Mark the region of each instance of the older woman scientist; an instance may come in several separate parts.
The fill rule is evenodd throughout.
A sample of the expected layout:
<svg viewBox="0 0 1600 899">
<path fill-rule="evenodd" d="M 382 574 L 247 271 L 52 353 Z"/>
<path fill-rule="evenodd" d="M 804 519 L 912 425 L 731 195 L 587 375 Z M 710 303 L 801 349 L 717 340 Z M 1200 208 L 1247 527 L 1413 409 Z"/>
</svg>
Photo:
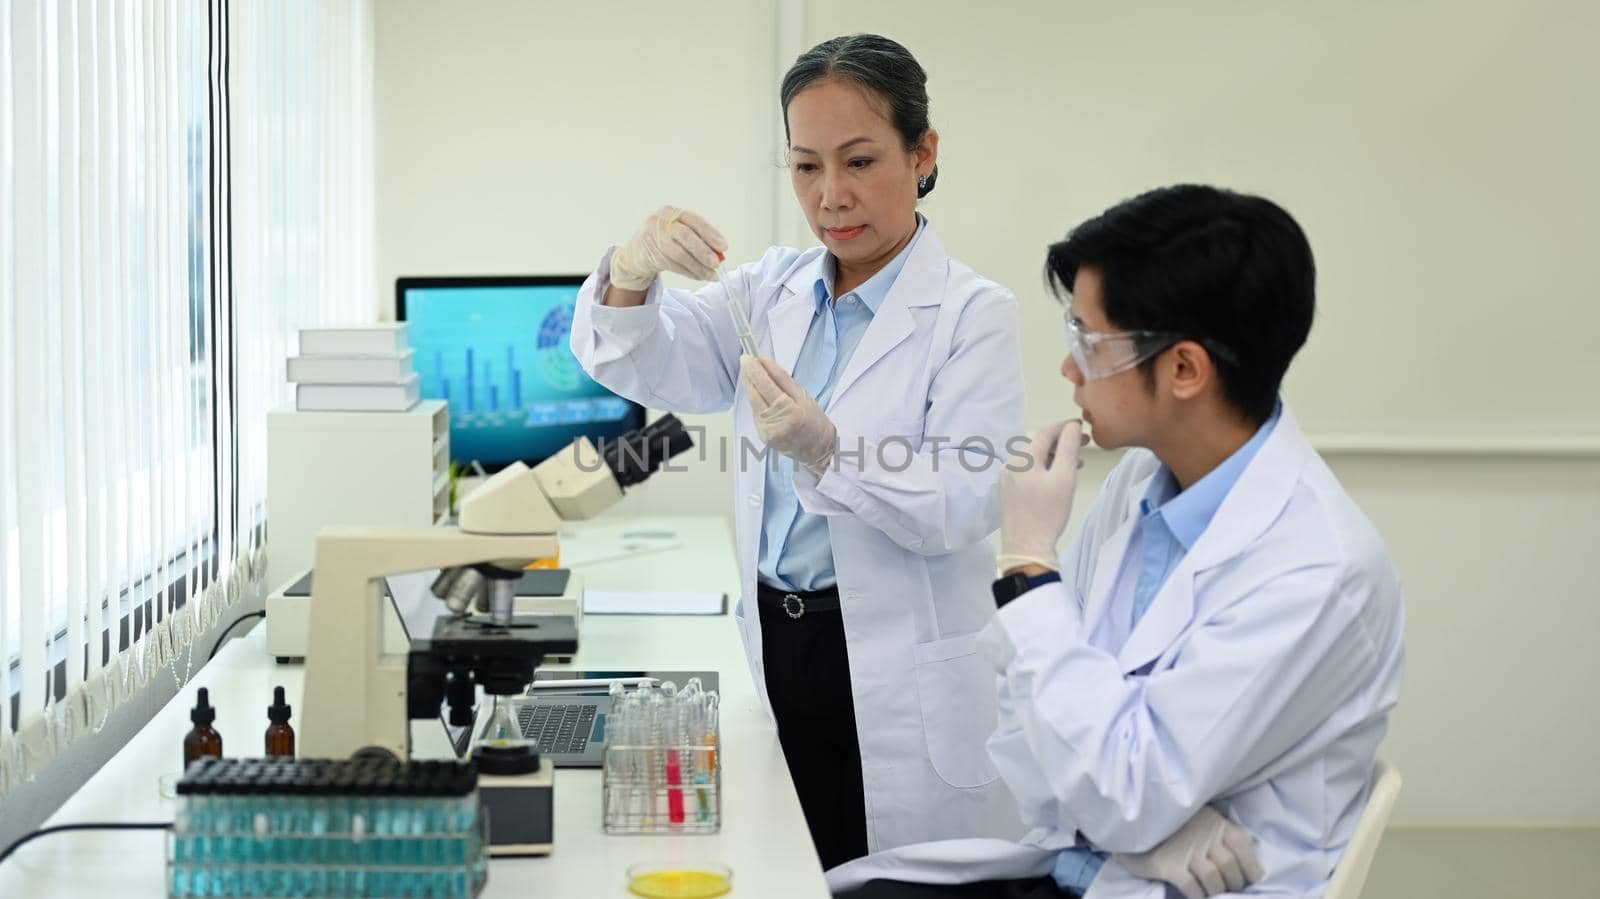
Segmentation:
<svg viewBox="0 0 1600 899">
<path fill-rule="evenodd" d="M 878 850 L 953 836 L 1017 837 L 1019 815 L 983 746 L 997 719 L 994 683 L 975 652 L 977 636 L 995 612 L 986 594 L 997 562 L 987 537 L 998 527 L 997 484 L 1009 440 L 1023 432 L 1023 398 L 1014 296 L 950 256 L 916 203 L 936 185 L 938 133 L 929 126 L 925 71 L 904 47 L 882 36 L 856 35 L 829 40 L 799 56 L 780 86 L 793 190 L 820 248 L 776 247 L 697 292 L 666 289 L 657 276 L 665 270 L 709 281 L 728 242 L 695 213 L 664 206 L 628 242 L 605 253 L 579 297 L 571 338 L 574 352 L 590 376 L 618 393 L 655 408 L 699 413 L 734 409 L 737 441 L 764 444 L 774 457 L 737 466 L 735 519 L 743 591 L 736 615 L 757 684 L 768 704 L 823 868 Z M 764 358 L 743 357 L 728 303 L 744 302 Z"/>
</svg>

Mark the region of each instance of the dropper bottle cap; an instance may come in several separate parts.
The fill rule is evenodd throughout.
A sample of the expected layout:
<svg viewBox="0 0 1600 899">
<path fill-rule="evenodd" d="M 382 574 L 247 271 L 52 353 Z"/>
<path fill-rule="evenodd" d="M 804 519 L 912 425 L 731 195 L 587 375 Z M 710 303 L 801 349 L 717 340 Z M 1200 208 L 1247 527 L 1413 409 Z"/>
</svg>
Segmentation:
<svg viewBox="0 0 1600 899">
<path fill-rule="evenodd" d="M 209 705 L 207 688 L 202 687 L 197 690 L 197 701 L 191 712 L 191 722 L 198 725 L 209 725 L 214 722 L 216 716 L 214 708 Z"/>
<path fill-rule="evenodd" d="M 288 723 L 291 713 L 291 706 L 286 703 L 285 690 L 281 685 L 274 688 L 274 702 L 268 709 L 269 721 L 273 723 Z"/>
</svg>

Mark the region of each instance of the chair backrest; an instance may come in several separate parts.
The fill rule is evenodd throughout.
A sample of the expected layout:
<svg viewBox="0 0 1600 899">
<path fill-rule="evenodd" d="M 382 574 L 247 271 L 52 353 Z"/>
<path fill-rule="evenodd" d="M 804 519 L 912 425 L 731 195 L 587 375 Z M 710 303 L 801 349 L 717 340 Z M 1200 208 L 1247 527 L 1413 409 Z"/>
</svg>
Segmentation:
<svg viewBox="0 0 1600 899">
<path fill-rule="evenodd" d="M 1376 763 L 1370 797 L 1322 899 L 1358 899 L 1402 784 L 1402 778 L 1397 769 L 1380 758 Z"/>
</svg>

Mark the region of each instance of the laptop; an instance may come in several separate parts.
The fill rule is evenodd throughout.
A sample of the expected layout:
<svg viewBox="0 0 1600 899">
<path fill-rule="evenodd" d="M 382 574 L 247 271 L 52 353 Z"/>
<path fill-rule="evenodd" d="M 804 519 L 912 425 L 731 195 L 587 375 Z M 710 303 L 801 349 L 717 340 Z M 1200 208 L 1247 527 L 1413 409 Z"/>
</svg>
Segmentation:
<svg viewBox="0 0 1600 899">
<path fill-rule="evenodd" d="M 713 671 L 626 670 L 622 671 L 558 671 L 536 671 L 534 688 L 527 695 L 513 699 L 514 713 L 525 738 L 537 741 L 541 756 L 549 758 L 555 767 L 597 768 L 602 766 L 605 746 L 606 724 L 611 702 L 609 687 L 611 681 L 621 679 L 628 690 L 636 689 L 638 683 L 647 678 L 659 682 L 672 681 L 680 687 L 693 677 L 698 677 L 705 691 L 718 691 L 718 673 Z"/>
</svg>

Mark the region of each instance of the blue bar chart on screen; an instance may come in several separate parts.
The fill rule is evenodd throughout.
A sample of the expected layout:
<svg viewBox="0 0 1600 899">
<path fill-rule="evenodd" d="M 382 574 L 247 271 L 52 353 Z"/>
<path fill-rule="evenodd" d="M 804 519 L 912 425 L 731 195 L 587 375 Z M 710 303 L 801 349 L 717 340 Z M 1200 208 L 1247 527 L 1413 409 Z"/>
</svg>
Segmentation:
<svg viewBox="0 0 1600 899">
<path fill-rule="evenodd" d="M 408 321 L 423 397 L 449 402 L 451 457 L 464 464 L 476 461 L 490 470 L 518 460 L 534 464 L 583 435 L 599 445 L 643 425 L 644 409 L 595 383 L 582 370 L 569 348 L 569 333 L 582 276 L 508 276 L 500 277 L 402 278 L 397 283 L 398 318 Z"/>
</svg>

